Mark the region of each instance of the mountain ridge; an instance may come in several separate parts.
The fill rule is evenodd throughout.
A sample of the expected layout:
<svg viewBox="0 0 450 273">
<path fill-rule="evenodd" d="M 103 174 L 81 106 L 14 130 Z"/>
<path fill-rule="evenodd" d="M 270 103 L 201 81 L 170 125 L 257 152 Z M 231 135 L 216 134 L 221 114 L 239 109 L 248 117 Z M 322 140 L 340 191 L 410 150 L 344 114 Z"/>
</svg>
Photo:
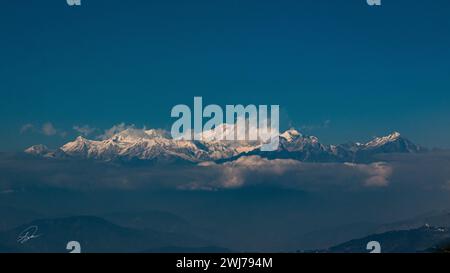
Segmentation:
<svg viewBox="0 0 450 273">
<path fill-rule="evenodd" d="M 351 143 L 335 145 L 322 144 L 317 137 L 304 135 L 295 129 L 290 129 L 279 135 L 279 147 L 274 151 L 260 151 L 261 144 L 255 141 L 234 141 L 220 140 L 219 136 L 228 128 L 220 127 L 204 133 L 206 134 L 204 140 L 176 140 L 171 138 L 167 131 L 155 129 L 150 130 L 130 128 L 124 130 L 104 139 L 92 140 L 79 136 L 73 141 L 67 143 L 55 150 L 51 150 L 47 146 L 40 144 L 29 147 L 24 152 L 30 155 L 46 158 L 74 158 L 91 159 L 103 161 L 130 161 L 135 160 L 165 163 L 182 161 L 192 163 L 199 163 L 207 161 L 223 162 L 235 160 L 243 156 L 257 155 L 269 159 L 293 159 L 306 162 L 359 162 L 372 161 L 374 155 L 385 153 L 419 153 L 426 150 L 422 147 L 417 145 L 395 132 L 383 137 L 378 137 L 364 144 L 358 143 Z"/>
</svg>

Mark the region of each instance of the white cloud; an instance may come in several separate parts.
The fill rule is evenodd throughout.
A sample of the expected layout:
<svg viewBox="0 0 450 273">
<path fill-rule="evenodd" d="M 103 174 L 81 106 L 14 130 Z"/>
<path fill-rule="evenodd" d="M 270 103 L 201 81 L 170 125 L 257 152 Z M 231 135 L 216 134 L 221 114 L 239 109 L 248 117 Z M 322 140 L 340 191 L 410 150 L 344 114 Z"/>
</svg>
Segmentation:
<svg viewBox="0 0 450 273">
<path fill-rule="evenodd" d="M 331 120 L 326 120 L 321 123 L 322 124 L 305 125 L 301 126 L 301 130 L 310 131 L 318 130 L 321 129 L 325 129 L 329 128 L 330 124 L 331 124 Z"/>
<path fill-rule="evenodd" d="M 380 187 L 389 185 L 389 179 L 392 174 L 393 170 L 389 164 L 382 162 L 376 162 L 371 164 L 363 164 L 345 163 L 345 165 L 358 170 L 364 173 L 368 176 L 365 180 L 364 184 L 367 186 Z"/>
<path fill-rule="evenodd" d="M 51 122 L 46 122 L 48 123 L 44 123 L 41 129 L 41 131 L 44 135 L 48 136 L 52 136 L 57 134 L 57 130 L 53 125 Z"/>
<path fill-rule="evenodd" d="M 30 132 L 42 134 L 46 136 L 53 136 L 58 135 L 61 137 L 65 137 L 67 136 L 67 132 L 58 129 L 50 122 L 46 122 L 41 126 L 28 123 L 22 126 L 20 130 L 20 134 L 24 134 Z"/>
<path fill-rule="evenodd" d="M 269 183 L 273 185 L 278 185 L 283 187 L 310 190 L 317 190 L 323 188 L 337 188 L 380 187 L 389 185 L 389 179 L 392 173 L 392 167 L 386 163 L 359 164 L 347 163 L 306 163 L 290 159 L 277 159 L 271 160 L 255 156 L 249 156 L 247 157 L 242 157 L 234 161 L 218 164 L 211 162 L 198 164 L 199 166 L 216 170 L 219 173 L 214 180 L 215 186 L 219 188 L 236 188 L 248 185 Z"/>
<path fill-rule="evenodd" d="M 105 133 L 100 135 L 96 138 L 103 140 L 107 139 L 113 136 L 118 133 L 130 128 L 134 128 L 136 126 L 132 125 L 126 125 L 126 124 L 122 122 L 122 123 L 115 125 L 109 129 L 108 129 L 103 132 Z"/>
<path fill-rule="evenodd" d="M 97 128 L 90 127 L 89 125 L 84 125 L 82 126 L 77 125 L 73 126 L 73 129 L 80 134 L 84 136 L 88 136 L 93 134 L 93 133 L 97 131 Z"/>
<path fill-rule="evenodd" d="M 34 131 L 35 129 L 34 125 L 30 123 L 26 123 L 28 124 L 25 124 L 21 127 L 20 132 L 20 134 L 23 134 Z"/>
</svg>

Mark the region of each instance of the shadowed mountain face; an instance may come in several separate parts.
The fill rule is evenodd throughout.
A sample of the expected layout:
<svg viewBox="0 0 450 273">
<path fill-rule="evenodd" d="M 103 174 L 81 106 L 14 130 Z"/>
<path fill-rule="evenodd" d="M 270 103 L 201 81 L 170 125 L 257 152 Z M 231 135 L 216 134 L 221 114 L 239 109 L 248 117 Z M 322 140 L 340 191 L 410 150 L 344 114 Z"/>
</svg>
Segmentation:
<svg viewBox="0 0 450 273">
<path fill-rule="evenodd" d="M 325 229 L 321 229 L 302 235 L 302 241 L 311 248 L 322 249 L 337 245 L 352 240 L 352 239 L 365 237 L 374 234 L 380 234 L 393 231 L 404 231 L 416 229 L 426 226 L 450 228 L 450 215 L 449 211 L 442 211 L 438 210 L 425 213 L 414 217 L 380 225 L 375 223 L 367 222 L 358 222 Z"/>
<path fill-rule="evenodd" d="M 341 253 L 366 253 L 371 250 L 367 250 L 367 244 L 372 241 L 380 242 L 381 248 L 381 252 L 386 253 L 406 253 L 429 252 L 450 238 L 450 230 L 447 228 L 442 228 L 427 226 L 423 226 L 423 227 L 416 229 L 396 231 L 392 231 L 368 236 L 360 239 L 356 239 L 330 248 L 324 252 Z"/>
<path fill-rule="evenodd" d="M 373 155 L 385 153 L 417 153 L 425 150 L 421 147 L 416 145 L 396 132 L 384 137 L 377 138 L 365 144 L 357 143 L 351 143 L 339 145 L 326 145 L 321 143 L 317 137 L 303 135 L 293 128 L 279 135 L 279 145 L 277 150 L 265 152 L 260 150 L 260 144 L 254 141 L 224 141 L 218 138 L 221 134 L 220 129 L 226 130 L 222 127 L 203 133 L 207 136 L 203 141 L 173 140 L 168 133 L 161 130 L 151 130 L 127 129 L 109 138 L 101 140 L 90 140 L 80 136 L 75 140 L 66 144 L 54 151 L 43 145 L 35 145 L 24 151 L 28 154 L 48 158 L 71 158 L 92 159 L 104 161 L 113 161 L 130 162 L 139 160 L 160 163 L 173 163 L 186 162 L 195 163 L 207 161 L 214 161 L 221 162 L 233 160 L 243 156 L 257 155 L 270 159 L 293 159 L 305 162 L 369 162 L 374 161 Z"/>
<path fill-rule="evenodd" d="M 148 229 L 140 230 L 122 227 L 111 223 L 101 218 L 89 216 L 79 216 L 66 218 L 37 220 L 5 232 L 0 233 L 0 240 L 1 252 L 48 252 L 53 253 L 68 252 L 65 247 L 69 241 L 77 241 L 81 244 L 82 252 L 142 252 L 150 249 L 175 248 L 180 248 L 195 249 L 199 247 L 206 247 L 210 245 L 209 243 L 192 235 L 167 232 L 160 232 Z"/>
</svg>

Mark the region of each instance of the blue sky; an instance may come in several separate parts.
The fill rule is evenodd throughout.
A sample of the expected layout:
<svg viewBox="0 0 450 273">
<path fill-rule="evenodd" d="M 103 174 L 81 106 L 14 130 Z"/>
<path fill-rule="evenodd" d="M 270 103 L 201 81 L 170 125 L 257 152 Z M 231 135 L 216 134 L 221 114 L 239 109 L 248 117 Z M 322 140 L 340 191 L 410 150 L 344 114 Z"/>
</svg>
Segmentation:
<svg viewBox="0 0 450 273">
<path fill-rule="evenodd" d="M 382 7 L 370 7 L 362 0 L 309 0 L 305 1 L 231 0 L 164 0 L 154 1 L 82 0 L 81 7 L 69 7 L 64 0 L 19 0 L 3 3 L 0 12 L 0 119 L 2 126 L 0 133 L 0 151 L 20 150 L 32 144 L 41 143 L 55 146 L 75 138 L 74 125 L 88 125 L 103 130 L 121 122 L 143 126 L 169 129 L 172 121 L 169 110 L 176 104 L 193 104 L 193 96 L 203 96 L 205 104 L 280 104 L 282 125 L 303 128 L 329 144 L 355 140 L 362 141 L 397 130 L 416 142 L 427 146 L 450 147 L 450 2 L 446 0 L 422 1 L 384 0 Z M 20 134 L 21 127 L 27 123 L 39 128 L 49 121 L 54 128 L 46 136 L 41 129 Z"/>
</svg>

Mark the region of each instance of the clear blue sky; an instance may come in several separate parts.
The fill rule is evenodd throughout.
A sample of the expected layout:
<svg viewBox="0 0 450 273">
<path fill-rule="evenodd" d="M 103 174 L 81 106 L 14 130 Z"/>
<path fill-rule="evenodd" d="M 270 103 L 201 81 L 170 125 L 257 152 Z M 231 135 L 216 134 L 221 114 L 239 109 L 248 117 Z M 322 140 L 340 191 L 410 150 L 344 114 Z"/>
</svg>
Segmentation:
<svg viewBox="0 0 450 273">
<path fill-rule="evenodd" d="M 303 127 L 327 143 L 338 143 L 353 140 L 363 141 L 375 135 L 381 135 L 397 130 L 416 142 L 428 146 L 450 147 L 450 0 L 382 0 L 383 7 L 370 7 L 362 0 L 295 0 L 291 1 L 259 0 L 163 0 L 153 1 L 131 0 L 82 0 L 82 7 L 69 7 L 64 0 L 16 0 L 2 2 L 0 9 L 0 119 L 2 126 L 0 133 L 0 151 L 20 150 L 32 144 L 42 143 L 54 146 L 70 140 L 75 136 L 73 125 L 85 125 L 105 129 L 121 122 L 143 126 L 169 128 L 171 123 L 170 110 L 176 103 L 192 104 L 194 96 L 203 96 L 205 104 L 279 104 L 282 110 L 282 124 Z M 66 136 L 46 136 L 38 132 L 19 133 L 24 123 L 39 126 L 50 121 L 58 132 L 67 132 Z"/>
</svg>

